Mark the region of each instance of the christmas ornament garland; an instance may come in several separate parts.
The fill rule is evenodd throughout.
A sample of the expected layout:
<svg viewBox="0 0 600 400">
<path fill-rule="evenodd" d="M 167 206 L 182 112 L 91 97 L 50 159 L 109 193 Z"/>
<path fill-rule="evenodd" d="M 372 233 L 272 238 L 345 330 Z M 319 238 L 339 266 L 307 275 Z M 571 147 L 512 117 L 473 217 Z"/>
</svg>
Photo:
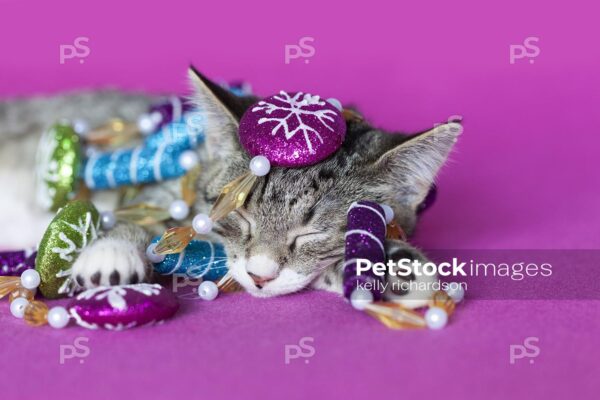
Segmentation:
<svg viewBox="0 0 600 400">
<path fill-rule="evenodd" d="M 170 291 L 157 284 L 137 284 L 95 288 L 79 293 L 67 307 L 49 307 L 35 298 L 37 288 L 44 297 L 51 299 L 73 294 L 77 287 L 70 275 L 71 267 L 82 250 L 98 237 L 100 228 L 108 231 L 119 219 L 142 224 L 155 224 L 169 219 L 182 220 L 187 218 L 196 196 L 195 183 L 200 172 L 196 149 L 204 140 L 202 115 L 174 96 L 167 102 L 155 105 L 135 123 L 113 120 L 102 126 L 91 129 L 83 122 L 55 124 L 43 137 L 38 155 L 38 199 L 45 208 L 59 211 L 49 226 L 35 255 L 19 252 L 0 252 L 0 298 L 9 295 L 11 314 L 33 326 L 48 325 L 57 328 L 64 328 L 71 319 L 84 328 L 119 330 L 162 322 L 176 313 L 179 303 Z M 239 128 L 240 143 L 251 157 L 248 171 L 225 186 L 209 214 L 196 214 L 190 226 L 171 228 L 147 247 L 146 257 L 160 275 L 184 274 L 189 277 L 203 279 L 198 288 L 199 298 L 213 301 L 221 291 L 232 290 L 235 285 L 227 270 L 227 258 L 222 245 L 194 239 L 197 235 L 210 234 L 214 223 L 243 205 L 258 181 L 270 172 L 271 167 L 298 168 L 309 166 L 324 160 L 340 148 L 346 135 L 345 111 L 336 99 L 325 99 L 303 92 L 292 93 L 282 92 L 253 104 L 241 118 Z M 460 285 L 452 292 L 435 292 L 424 314 L 391 302 L 382 301 L 381 285 L 369 285 L 370 291 L 360 287 L 384 279 L 371 272 L 357 274 L 357 258 L 367 259 L 374 263 L 386 261 L 385 238 L 406 239 L 406 235 L 395 222 L 393 210 L 389 206 L 369 201 L 358 201 L 349 207 L 345 248 L 344 279 L 344 295 L 355 309 L 366 312 L 391 328 L 443 328 L 465 294 Z M 88 201 L 74 200 L 80 188 L 95 190 L 150 183 L 182 177 L 182 198 L 174 201 L 167 210 L 147 204 L 139 204 L 101 213 Z M 129 148 L 110 148 L 139 139 L 143 143 Z M 419 213 L 436 197 L 434 187 Z M 87 153 L 81 149 L 84 143 L 89 146 Z"/>
<path fill-rule="evenodd" d="M 151 183 L 180 177 L 198 165 L 198 156 L 195 150 L 204 140 L 202 114 L 192 110 L 191 106 L 174 96 L 169 102 L 155 105 L 134 124 L 118 120 L 113 120 L 102 126 L 92 129 L 83 121 L 76 121 L 72 124 L 64 121 L 54 125 L 44 134 L 38 146 L 36 180 L 37 201 L 42 208 L 55 211 L 71 200 L 75 198 L 84 181 L 86 189 L 97 190 Z M 102 152 L 95 147 L 99 146 L 110 147 L 116 144 L 122 145 L 135 139 L 139 134 L 147 135 L 141 144 L 134 147 L 111 149 Z M 82 151 L 85 143 L 88 147 L 87 151 Z"/>
<path fill-rule="evenodd" d="M 114 188 L 118 187 L 152 183 L 168 179 L 178 178 L 198 165 L 198 156 L 194 149 L 204 139 L 201 130 L 190 128 L 189 123 L 171 123 L 146 139 L 143 144 L 133 148 L 102 152 L 98 151 L 92 152 L 88 160 L 82 161 L 81 152 L 78 148 L 80 144 L 80 138 L 71 126 L 63 123 L 54 125 L 48 132 L 40 144 L 37 185 L 37 199 L 44 209 L 55 210 L 74 198 L 80 185 L 80 171 L 87 188 L 94 190 Z M 70 151 L 63 150 L 47 151 L 56 147 L 65 147 Z"/>
<path fill-rule="evenodd" d="M 137 203 L 117 209 L 113 211 L 103 211 L 101 214 L 101 225 L 104 230 L 110 230 L 116 225 L 117 221 L 125 221 L 144 226 L 157 224 L 172 219 L 177 221 L 186 219 L 192 206 L 196 200 L 196 189 L 195 184 L 201 171 L 200 166 L 195 166 L 189 170 L 181 180 L 181 199 L 177 199 L 172 202 L 167 209 L 150 204 L 144 203 Z"/>
<path fill-rule="evenodd" d="M 42 278 L 36 270 L 31 269 L 23 272 L 20 277 L 0 277 L 0 299 L 10 292 L 10 311 L 14 317 L 25 320 L 30 326 L 42 326 L 47 324 L 56 329 L 61 329 L 67 326 L 72 318 L 79 325 L 88 329 L 95 329 L 122 330 L 134 327 L 161 323 L 175 314 L 180 306 L 172 292 L 157 284 L 149 284 L 145 283 L 105 287 L 99 287 L 82 292 L 65 307 L 59 306 L 49 308 L 44 302 L 34 299 L 36 290 L 42 282 Z"/>
</svg>

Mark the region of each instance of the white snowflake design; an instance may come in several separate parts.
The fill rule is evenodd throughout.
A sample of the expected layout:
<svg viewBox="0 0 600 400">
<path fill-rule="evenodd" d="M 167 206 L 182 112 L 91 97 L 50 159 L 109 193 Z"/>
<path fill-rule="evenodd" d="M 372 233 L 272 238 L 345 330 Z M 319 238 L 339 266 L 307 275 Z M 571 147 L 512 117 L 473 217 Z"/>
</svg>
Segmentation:
<svg viewBox="0 0 600 400">
<path fill-rule="evenodd" d="M 131 290 L 149 296 L 158 295 L 163 287 L 158 284 L 152 284 L 142 283 L 140 284 L 135 284 L 116 286 L 103 286 L 87 290 L 77 296 L 77 300 L 88 300 L 92 298 L 98 301 L 106 299 L 111 307 L 121 311 L 125 310 L 127 307 L 127 303 L 124 297 L 127 293 L 127 290 Z"/>
<path fill-rule="evenodd" d="M 286 116 L 281 118 L 267 117 L 260 118 L 258 122 L 259 125 L 269 122 L 275 122 L 277 123 L 270 132 L 273 136 L 283 129 L 287 141 L 300 132 L 303 134 L 310 154 L 315 154 L 312 143 L 309 137 L 309 133 L 315 135 L 318 140 L 323 144 L 323 139 L 317 130 L 310 126 L 305 124 L 302 117 L 310 115 L 316 117 L 322 125 L 331 131 L 335 131 L 329 123 L 333 123 L 336 112 L 330 109 L 321 109 L 313 111 L 303 108 L 313 105 L 325 106 L 325 101 L 321 100 L 319 96 L 313 96 L 307 93 L 299 92 L 292 97 L 286 91 L 280 91 L 279 95 L 272 96 L 277 100 L 287 104 L 285 106 L 281 106 L 265 101 L 261 101 L 252 110 L 252 112 L 264 111 L 268 115 L 279 110 L 288 112 Z M 291 130 L 288 123 L 294 119 L 299 123 L 297 127 Z"/>
<path fill-rule="evenodd" d="M 81 236 L 81 246 L 77 246 L 64 232 L 59 232 L 59 238 L 67 247 L 54 247 L 50 250 L 54 253 L 58 254 L 61 259 L 71 263 L 74 259 L 74 256 L 87 246 L 88 240 L 88 233 L 90 236 L 90 241 L 96 240 L 99 227 L 99 219 L 95 225 L 92 220 L 92 215 L 90 211 L 85 214 L 85 219 L 79 218 L 77 224 L 73 224 L 63 221 L 64 224 Z"/>
<path fill-rule="evenodd" d="M 52 252 L 59 255 L 59 258 L 70 263 L 72 263 L 75 258 L 88 244 L 88 234 L 89 236 L 89 242 L 93 242 L 97 238 L 100 227 L 100 218 L 94 225 L 91 212 L 87 212 L 84 218 L 80 217 L 76 224 L 72 224 L 65 221 L 61 221 L 67 227 L 71 229 L 81 236 L 81 245 L 79 246 L 63 232 L 59 232 L 59 239 L 64 243 L 66 247 L 56 247 L 50 248 Z M 57 278 L 67 278 L 58 290 L 58 293 L 72 296 L 76 288 L 71 277 L 72 269 L 60 270 L 56 275 Z"/>
</svg>

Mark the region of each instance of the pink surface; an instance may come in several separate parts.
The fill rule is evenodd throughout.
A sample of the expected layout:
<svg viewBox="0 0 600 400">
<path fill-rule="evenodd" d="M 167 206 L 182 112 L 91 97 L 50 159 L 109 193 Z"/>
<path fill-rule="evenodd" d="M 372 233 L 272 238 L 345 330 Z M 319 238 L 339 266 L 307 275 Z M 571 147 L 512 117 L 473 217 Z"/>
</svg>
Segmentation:
<svg viewBox="0 0 600 400">
<path fill-rule="evenodd" d="M 422 219 L 415 241 L 426 248 L 565 249 L 600 249 L 600 180 L 597 167 L 600 90 L 597 3 L 592 1 L 546 2 L 416 2 L 406 3 L 375 1 L 364 3 L 306 1 L 292 9 L 287 1 L 231 4 L 172 1 L 165 4 L 116 2 L 36 1 L 0 0 L 0 96 L 20 95 L 108 85 L 167 92 L 185 90 L 185 68 L 190 61 L 212 78 L 245 78 L 253 84 L 256 92 L 267 95 L 280 89 L 309 91 L 357 105 L 378 126 L 407 131 L 424 130 L 456 113 L 464 117 L 465 131 L 449 164 L 441 174 L 438 202 Z M 440 332 L 395 332 L 387 330 L 333 296 L 322 293 L 307 293 L 263 301 L 243 294 L 224 297 L 211 304 L 187 300 L 179 316 L 163 326 L 120 333 L 92 332 L 77 328 L 60 331 L 27 328 L 10 316 L 6 305 L 0 307 L 0 347 L 3 361 L 0 371 L 3 398 L 57 397 L 62 394 L 140 398 L 232 398 L 236 397 L 305 398 L 321 393 L 341 398 L 411 397 L 476 398 L 589 398 L 600 389 L 596 381 L 600 308 L 597 301 L 544 301 L 474 300 L 463 305 L 448 328 Z M 532 365 L 525 360 L 512 365 L 508 361 L 509 346 L 532 336 L 540 337 L 541 354 Z M 74 59 L 60 65 L 58 45 L 72 43 L 77 36 L 88 36 L 91 53 L 82 65 Z M 284 45 L 297 43 L 302 36 L 313 36 L 316 53 L 307 65 L 302 59 L 284 63 Z M 59 365 L 59 345 L 72 343 L 77 336 L 89 337 L 90 354 L 82 365 L 75 358 Z M 300 359 L 284 364 L 284 346 L 312 336 L 316 352 L 307 365 Z M 509 45 L 521 44 L 528 36 L 536 36 L 541 53 L 530 63 L 525 58 L 509 64 Z M 574 278 L 584 280 L 598 291 L 597 279 L 580 274 Z"/>
</svg>

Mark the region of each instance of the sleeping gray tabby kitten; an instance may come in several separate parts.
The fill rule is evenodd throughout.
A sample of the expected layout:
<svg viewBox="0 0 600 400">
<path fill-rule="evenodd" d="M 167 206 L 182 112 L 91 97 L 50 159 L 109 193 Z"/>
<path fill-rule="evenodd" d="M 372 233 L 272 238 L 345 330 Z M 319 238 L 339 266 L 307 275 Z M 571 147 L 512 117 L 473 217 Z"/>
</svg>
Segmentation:
<svg viewBox="0 0 600 400">
<path fill-rule="evenodd" d="M 252 295 L 266 297 L 294 292 L 309 286 L 341 293 L 346 211 L 352 202 L 367 199 L 390 205 L 394 209 L 398 224 L 410 235 L 416 225 L 416 209 L 424 199 L 437 173 L 462 130 L 459 124 L 453 122 L 414 136 L 390 135 L 373 128 L 359 117 L 347 121 L 347 137 L 341 149 L 322 163 L 304 168 L 272 168 L 270 173 L 261 179 L 244 206 L 215 224 L 215 239 L 225 243 L 231 275 Z M 204 169 L 197 183 L 198 199 L 190 215 L 208 212 L 225 184 L 247 171 L 249 157 L 241 147 L 237 135 L 238 122 L 245 110 L 258 99 L 251 97 L 237 97 L 207 79 L 193 69 L 189 73 L 194 90 L 193 100 L 206 117 L 205 143 L 199 151 Z M 151 279 L 144 253 L 151 234 L 160 234 L 164 226 L 150 232 L 132 224 L 121 223 L 83 250 L 72 269 L 78 285 L 85 288 L 101 285 L 115 285 Z M 146 108 L 151 98 L 120 94 L 111 99 L 102 99 L 104 104 L 118 103 L 120 112 L 115 114 L 115 107 L 86 105 L 87 117 L 94 123 L 119 114 L 132 120 Z M 171 181 L 146 187 L 133 202 L 146 202 L 165 207 L 180 196 L 179 182 Z M 395 259 L 403 257 L 425 260 L 425 256 L 405 241 L 387 241 L 388 256 Z M 423 294 L 411 297 L 411 293 L 389 293 L 393 297 L 413 306 L 422 304 Z M 0 104 L 0 127 L 8 123 L 11 104 Z M 30 128 L 41 129 L 53 120 L 39 117 Z M 82 107 L 65 116 L 73 118 L 82 114 Z M 24 112 L 21 118 L 35 120 Z M 113 115 L 106 115 L 99 111 L 112 111 Z M 2 171 L 7 166 L 2 160 Z"/>
</svg>

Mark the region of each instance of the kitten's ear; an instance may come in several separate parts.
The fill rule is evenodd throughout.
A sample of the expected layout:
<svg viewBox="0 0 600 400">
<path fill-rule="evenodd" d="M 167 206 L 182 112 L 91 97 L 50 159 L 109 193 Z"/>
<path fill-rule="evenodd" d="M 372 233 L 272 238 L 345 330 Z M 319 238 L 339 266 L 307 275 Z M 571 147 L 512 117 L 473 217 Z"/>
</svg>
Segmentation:
<svg viewBox="0 0 600 400">
<path fill-rule="evenodd" d="M 457 138 L 462 132 L 462 125 L 458 122 L 451 122 L 446 124 L 440 125 L 431 130 L 416 135 L 384 153 L 376 162 L 374 168 L 375 179 L 379 184 L 376 189 L 382 198 L 388 201 L 400 203 L 414 209 L 424 200 L 439 170 L 446 160 Z"/>
<path fill-rule="evenodd" d="M 208 156 L 215 158 L 228 158 L 241 152 L 238 136 L 239 121 L 249 101 L 244 101 L 220 86 L 211 81 L 197 71 L 194 67 L 190 66 L 188 73 L 193 90 L 191 100 L 201 113 L 204 120 L 205 144 Z"/>
</svg>

